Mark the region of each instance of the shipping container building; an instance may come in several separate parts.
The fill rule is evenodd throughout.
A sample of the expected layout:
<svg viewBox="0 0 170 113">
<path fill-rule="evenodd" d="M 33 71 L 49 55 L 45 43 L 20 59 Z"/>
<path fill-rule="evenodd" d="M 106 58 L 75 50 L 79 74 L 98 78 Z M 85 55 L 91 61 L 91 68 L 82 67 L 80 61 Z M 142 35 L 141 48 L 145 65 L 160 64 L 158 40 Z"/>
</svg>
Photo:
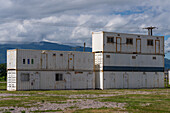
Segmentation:
<svg viewBox="0 0 170 113">
<path fill-rule="evenodd" d="M 7 53 L 7 90 L 11 91 L 14 90 L 43 90 L 64 89 L 94 89 L 95 87 L 94 65 L 93 58 L 94 60 L 94 53 L 90 52 L 82 52 L 60 51 L 38 50 L 29 50 L 19 49 L 16 49 L 12 50 L 8 50 Z"/>
<path fill-rule="evenodd" d="M 164 87 L 164 37 L 162 36 L 151 36 L 147 35 L 129 34 L 121 33 L 107 32 L 101 31 L 103 32 L 93 32 L 92 35 L 92 52 L 95 53 L 95 87 L 98 89 L 122 88 L 160 88 Z"/>
</svg>

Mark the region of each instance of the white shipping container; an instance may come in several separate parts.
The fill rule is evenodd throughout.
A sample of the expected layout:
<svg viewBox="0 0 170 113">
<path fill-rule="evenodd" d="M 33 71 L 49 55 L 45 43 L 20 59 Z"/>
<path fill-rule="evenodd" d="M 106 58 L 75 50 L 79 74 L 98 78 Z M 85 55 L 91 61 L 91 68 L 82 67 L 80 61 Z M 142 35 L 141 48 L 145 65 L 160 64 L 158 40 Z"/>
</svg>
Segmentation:
<svg viewBox="0 0 170 113">
<path fill-rule="evenodd" d="M 106 32 L 102 31 L 104 32 L 93 32 L 92 37 L 92 50 L 95 54 L 95 64 L 96 88 L 102 89 L 119 88 L 155 88 L 159 87 L 160 88 L 164 87 L 164 82 L 163 78 L 164 74 L 164 37 L 162 36 L 150 36 L 146 35 L 128 34 L 122 33 Z"/>
<path fill-rule="evenodd" d="M 7 90 L 13 91 L 14 90 L 37 90 L 44 89 L 42 90 L 64 89 L 94 89 L 95 87 L 94 63 L 93 58 L 94 60 L 94 53 L 82 52 L 59 51 L 35 50 L 30 50 L 17 49 L 13 50 L 8 50 L 7 55 L 8 62 L 7 63 L 8 75 L 7 77 L 8 81 L 7 86 Z"/>
</svg>

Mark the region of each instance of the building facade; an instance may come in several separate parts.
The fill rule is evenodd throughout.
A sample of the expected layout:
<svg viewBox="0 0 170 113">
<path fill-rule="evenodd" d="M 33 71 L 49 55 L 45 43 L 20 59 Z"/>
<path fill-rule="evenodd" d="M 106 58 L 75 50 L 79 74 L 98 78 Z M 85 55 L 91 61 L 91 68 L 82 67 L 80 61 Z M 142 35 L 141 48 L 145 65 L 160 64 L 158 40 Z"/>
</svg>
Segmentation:
<svg viewBox="0 0 170 113">
<path fill-rule="evenodd" d="M 96 79 L 95 84 L 96 82 L 96 88 L 100 89 L 121 88 L 160 88 L 164 87 L 164 38 L 165 37 L 161 36 L 137 35 L 133 34 L 118 33 L 110 32 L 93 32 L 92 35 L 92 52 L 95 53 L 95 68 L 96 72 L 95 73 Z"/>
<path fill-rule="evenodd" d="M 7 90 L 11 91 L 20 90 L 45 90 L 68 89 L 101 89 L 124 88 L 160 88 L 164 87 L 164 36 L 155 36 L 143 35 L 131 34 L 108 32 L 103 32 L 92 32 L 92 52 L 82 52 L 60 51 L 38 50 L 32 50 L 16 49 L 7 51 Z"/>
<path fill-rule="evenodd" d="M 41 90 L 62 89 L 94 89 L 95 87 L 94 65 L 93 58 L 94 60 L 94 54 L 90 52 L 69 52 L 65 51 L 33 50 L 16 49 L 12 50 L 8 50 L 7 53 L 7 90 Z"/>
</svg>

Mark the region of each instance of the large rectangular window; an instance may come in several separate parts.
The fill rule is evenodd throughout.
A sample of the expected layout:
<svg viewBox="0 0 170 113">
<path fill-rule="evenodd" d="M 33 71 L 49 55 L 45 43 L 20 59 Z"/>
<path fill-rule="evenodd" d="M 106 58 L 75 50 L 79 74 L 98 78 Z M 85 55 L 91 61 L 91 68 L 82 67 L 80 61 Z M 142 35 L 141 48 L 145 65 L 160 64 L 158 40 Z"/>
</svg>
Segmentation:
<svg viewBox="0 0 170 113">
<path fill-rule="evenodd" d="M 147 42 L 148 47 L 149 46 L 153 46 L 153 40 L 152 39 L 148 39 Z"/>
<path fill-rule="evenodd" d="M 55 78 L 56 76 L 55 80 L 58 81 L 62 81 L 63 79 L 63 74 L 59 73 L 56 73 L 56 74 Z"/>
<path fill-rule="evenodd" d="M 114 37 L 107 37 L 107 43 L 114 43 Z"/>
<path fill-rule="evenodd" d="M 133 39 L 131 38 L 127 38 L 126 40 L 126 44 L 131 45 L 133 45 Z"/>
<path fill-rule="evenodd" d="M 30 74 L 28 73 L 21 73 L 21 81 L 29 81 L 30 79 Z"/>
</svg>

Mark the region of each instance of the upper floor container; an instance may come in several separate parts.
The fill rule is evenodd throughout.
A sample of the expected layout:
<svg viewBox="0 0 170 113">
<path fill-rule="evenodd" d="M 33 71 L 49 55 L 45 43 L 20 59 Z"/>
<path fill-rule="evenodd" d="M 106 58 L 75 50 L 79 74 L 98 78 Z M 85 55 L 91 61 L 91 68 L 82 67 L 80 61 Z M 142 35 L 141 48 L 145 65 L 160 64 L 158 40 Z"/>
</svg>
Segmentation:
<svg viewBox="0 0 170 113">
<path fill-rule="evenodd" d="M 119 33 L 111 32 L 107 32 L 101 31 L 103 32 L 93 32 L 92 35 L 92 51 L 95 52 L 106 52 L 119 53 L 136 54 L 155 54 L 164 55 L 164 36 L 151 36 L 147 35 L 131 34 Z"/>
<path fill-rule="evenodd" d="M 63 71 L 68 70 L 73 71 L 71 70 L 77 71 L 75 70 L 86 71 L 93 71 L 94 67 L 94 60 L 93 62 L 94 57 L 94 53 L 88 52 L 82 52 L 64 51 L 60 51 L 42 50 L 31 50 L 19 49 L 16 49 L 12 50 L 8 50 L 7 53 L 7 68 L 8 70 L 12 69 L 23 70 L 23 71 L 28 70 L 36 71 L 37 70 L 41 71 L 42 70 L 48 70 L 52 71 L 63 70 Z"/>
</svg>

